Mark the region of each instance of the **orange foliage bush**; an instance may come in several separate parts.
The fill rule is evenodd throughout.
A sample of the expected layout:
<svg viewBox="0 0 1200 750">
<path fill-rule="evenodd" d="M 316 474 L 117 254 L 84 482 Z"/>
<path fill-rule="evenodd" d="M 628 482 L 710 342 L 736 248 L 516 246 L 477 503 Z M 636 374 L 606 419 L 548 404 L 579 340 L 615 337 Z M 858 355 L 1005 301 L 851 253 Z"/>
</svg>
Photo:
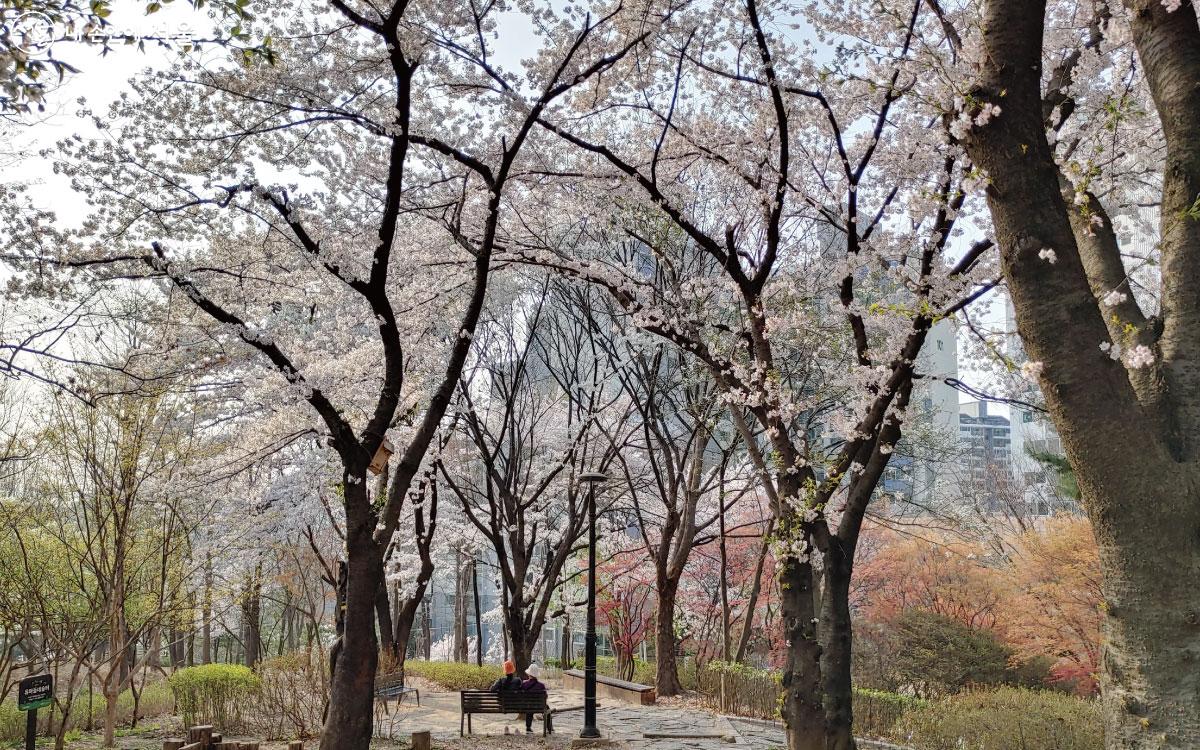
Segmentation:
<svg viewBox="0 0 1200 750">
<path fill-rule="evenodd" d="M 1058 516 L 1026 530 L 1002 535 L 998 544 L 985 545 L 948 534 L 928 533 L 919 538 L 876 529 L 871 548 L 856 570 L 854 603 L 861 622 L 886 628 L 904 611 L 915 609 L 937 613 L 977 629 L 991 631 L 1013 649 L 1019 662 L 1053 661 L 1050 681 L 1081 694 L 1094 694 L 1100 653 L 1101 592 L 1098 550 L 1088 521 L 1082 517 Z"/>
</svg>

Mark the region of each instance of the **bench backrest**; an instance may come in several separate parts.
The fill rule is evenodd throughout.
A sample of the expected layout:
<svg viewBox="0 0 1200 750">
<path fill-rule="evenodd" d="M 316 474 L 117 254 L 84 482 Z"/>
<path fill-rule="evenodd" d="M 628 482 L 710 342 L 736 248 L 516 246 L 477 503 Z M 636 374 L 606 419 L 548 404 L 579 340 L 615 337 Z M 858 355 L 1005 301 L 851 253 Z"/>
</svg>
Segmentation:
<svg viewBox="0 0 1200 750">
<path fill-rule="evenodd" d="M 389 688 L 404 687 L 404 674 L 400 672 L 398 673 L 391 673 L 377 676 L 375 680 L 375 689 L 378 690 Z"/>
<path fill-rule="evenodd" d="M 508 691 L 498 692 L 474 690 L 460 691 L 461 710 L 468 713 L 496 713 L 537 712 L 547 708 L 547 694 L 542 692 Z"/>
</svg>

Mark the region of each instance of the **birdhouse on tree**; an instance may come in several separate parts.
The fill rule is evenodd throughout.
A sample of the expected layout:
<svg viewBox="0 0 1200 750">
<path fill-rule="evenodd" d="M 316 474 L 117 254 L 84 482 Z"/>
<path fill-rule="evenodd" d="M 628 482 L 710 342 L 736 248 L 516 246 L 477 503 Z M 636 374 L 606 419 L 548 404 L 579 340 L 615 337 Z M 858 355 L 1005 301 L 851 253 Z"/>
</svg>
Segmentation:
<svg viewBox="0 0 1200 750">
<path fill-rule="evenodd" d="M 386 437 L 385 437 L 376 452 L 368 468 L 371 473 L 375 475 L 381 474 L 394 451 L 394 447 Z"/>
</svg>

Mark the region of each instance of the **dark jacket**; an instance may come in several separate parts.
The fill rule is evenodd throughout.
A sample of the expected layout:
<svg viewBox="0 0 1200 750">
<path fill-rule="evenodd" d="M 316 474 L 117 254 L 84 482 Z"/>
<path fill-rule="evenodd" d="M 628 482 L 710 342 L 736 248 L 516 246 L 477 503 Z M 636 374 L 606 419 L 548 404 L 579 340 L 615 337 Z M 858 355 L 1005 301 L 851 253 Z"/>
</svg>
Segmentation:
<svg viewBox="0 0 1200 750">
<path fill-rule="evenodd" d="M 547 692 L 546 686 L 534 677 L 530 677 L 520 683 L 520 690 L 528 692 Z"/>
<path fill-rule="evenodd" d="M 491 692 L 512 691 L 522 689 L 522 684 L 518 677 L 514 674 L 510 674 L 504 676 L 493 683 L 489 689 Z"/>
</svg>

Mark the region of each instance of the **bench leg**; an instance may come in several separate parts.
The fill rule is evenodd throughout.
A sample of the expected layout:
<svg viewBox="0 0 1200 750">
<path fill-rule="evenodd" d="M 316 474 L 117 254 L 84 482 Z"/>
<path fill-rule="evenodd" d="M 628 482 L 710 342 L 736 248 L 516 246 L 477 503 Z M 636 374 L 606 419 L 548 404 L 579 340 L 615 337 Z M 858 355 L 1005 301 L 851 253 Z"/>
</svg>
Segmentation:
<svg viewBox="0 0 1200 750">
<path fill-rule="evenodd" d="M 465 714 L 460 713 L 460 737 L 464 736 L 463 729 L 463 719 L 465 718 Z"/>
<path fill-rule="evenodd" d="M 467 716 L 467 721 L 468 733 L 473 735 L 472 718 L 472 714 L 468 713 Z"/>
</svg>

